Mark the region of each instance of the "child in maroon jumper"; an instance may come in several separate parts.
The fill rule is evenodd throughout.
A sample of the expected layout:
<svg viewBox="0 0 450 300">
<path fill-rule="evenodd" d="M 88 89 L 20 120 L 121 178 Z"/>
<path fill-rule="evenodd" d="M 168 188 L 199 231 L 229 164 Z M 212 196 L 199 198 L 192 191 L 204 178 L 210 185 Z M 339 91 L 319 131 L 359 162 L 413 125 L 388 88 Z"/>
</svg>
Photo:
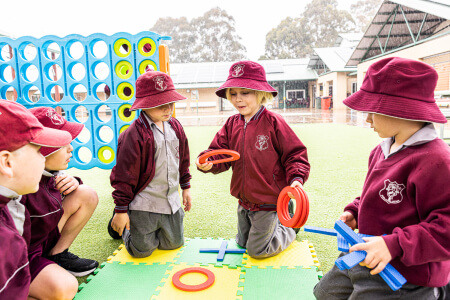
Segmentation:
<svg viewBox="0 0 450 300">
<path fill-rule="evenodd" d="M 26 207 L 30 215 L 31 223 L 30 233 L 31 239 L 29 250 L 30 271 L 31 275 L 30 296 L 39 299 L 59 299 L 72 298 L 77 291 L 77 281 L 73 276 L 84 276 L 94 271 L 99 263 L 93 260 L 81 258 L 67 251 L 76 237 L 89 220 L 98 203 L 98 198 L 95 191 L 82 183 L 81 179 L 65 174 L 61 171 L 67 169 L 73 149 L 69 142 L 64 147 L 56 148 L 42 147 L 40 151 L 46 157 L 45 168 L 39 184 L 39 191 L 23 197 L 22 202 Z M 69 132 L 73 141 L 79 134 L 85 125 L 67 121 L 52 108 L 43 107 L 29 109 L 43 125 L 64 132 Z"/>
<path fill-rule="evenodd" d="M 189 150 L 187 138 L 179 121 L 171 117 L 174 109 L 174 102 L 186 98 L 176 92 L 171 79 L 167 74 L 155 71 L 149 71 L 138 77 L 136 84 L 136 99 L 130 110 L 142 109 L 141 115 L 119 137 L 117 153 L 117 162 L 111 173 L 111 184 L 114 189 L 113 196 L 115 204 L 115 213 L 108 226 L 108 233 L 114 238 L 122 237 L 126 248 L 130 255 L 137 257 L 146 257 L 152 254 L 155 249 L 176 249 L 184 244 L 184 229 L 183 224 L 184 212 L 181 207 L 178 186 L 182 189 L 182 199 L 185 211 L 189 211 L 191 207 L 189 161 Z"/>
<path fill-rule="evenodd" d="M 240 61 L 231 66 L 228 79 L 216 92 L 219 97 L 227 98 L 240 113 L 229 118 L 221 130 L 217 133 L 208 149 L 200 154 L 211 150 L 224 148 L 240 152 L 240 159 L 236 161 L 214 165 L 210 163 L 199 164 L 198 159 L 196 163 L 199 170 L 216 174 L 227 170 L 231 167 L 233 171 L 231 182 L 231 194 L 239 200 L 238 211 L 238 232 L 235 240 L 240 246 L 246 248 L 249 255 L 256 258 L 263 258 L 273 256 L 284 250 L 292 243 L 296 236 L 296 230 L 284 226 L 279 222 L 276 211 L 277 198 L 281 190 L 288 185 L 301 188 L 308 178 L 310 167 L 307 158 L 307 149 L 280 115 L 267 110 L 263 104 L 277 95 L 277 91 L 267 83 L 264 69 L 261 65 L 250 61 Z M 225 158 L 220 155 L 214 155 L 212 159 Z"/>
<path fill-rule="evenodd" d="M 434 101 L 434 91 L 438 77 L 436 72 L 431 66 L 414 60 L 393 57 L 380 60 L 369 67 L 360 90 L 345 100 L 344 104 L 353 109 L 368 113 L 367 121 L 384 141 L 371 152 L 369 159 L 369 168 L 361 196 L 345 207 L 340 219 L 352 228 L 358 228 L 361 233 L 375 236 L 370 238 L 365 238 L 366 243 L 358 244 L 350 248 L 350 252 L 363 250 L 368 253 L 361 267 L 359 264 L 350 270 L 341 271 L 335 266 L 324 276 L 314 289 L 315 296 L 319 299 L 445 299 L 445 287 L 450 281 L 450 151 L 448 145 L 438 137 L 432 123 L 447 123 L 446 119 Z M 397 291 L 393 292 L 378 274 L 389 262 L 407 279 L 407 283 Z"/>
<path fill-rule="evenodd" d="M 14 102 L 6 100 L 0 100 L 0 299 L 27 299 L 30 282 L 30 275 L 27 256 L 27 244 L 22 235 L 27 224 L 25 207 L 19 201 L 23 195 L 36 192 L 39 187 L 39 180 L 43 170 L 45 159 L 39 151 L 41 145 L 59 147 L 70 142 L 70 134 L 43 127 L 35 117 L 23 106 Z"/>
</svg>

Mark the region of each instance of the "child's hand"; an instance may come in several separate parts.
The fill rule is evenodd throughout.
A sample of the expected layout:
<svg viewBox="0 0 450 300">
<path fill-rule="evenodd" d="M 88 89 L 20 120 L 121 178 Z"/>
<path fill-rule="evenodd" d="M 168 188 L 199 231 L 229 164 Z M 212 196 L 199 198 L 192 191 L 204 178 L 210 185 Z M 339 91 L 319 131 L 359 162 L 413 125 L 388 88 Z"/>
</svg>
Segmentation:
<svg viewBox="0 0 450 300">
<path fill-rule="evenodd" d="M 296 180 L 295 181 L 294 180 L 290 186 L 295 188 L 296 187 L 303 189 L 303 187 L 302 183 Z M 294 195 L 290 192 L 287 193 L 290 198 L 294 198 Z"/>
<path fill-rule="evenodd" d="M 357 223 L 354 217 L 350 212 L 346 211 L 339 217 L 339 220 L 341 220 L 348 226 L 352 228 L 352 230 L 355 230 L 357 227 Z"/>
<path fill-rule="evenodd" d="M 350 248 L 350 252 L 363 250 L 367 252 L 367 255 L 364 261 L 360 264 L 367 267 L 371 269 L 370 274 L 375 275 L 381 272 L 392 259 L 390 252 L 383 238 L 379 236 L 376 237 L 362 238 L 367 242 L 354 245 Z"/>
<path fill-rule="evenodd" d="M 78 180 L 73 177 L 73 176 L 66 174 L 61 174 L 56 176 L 55 177 L 55 185 L 61 194 L 66 195 L 70 194 L 72 192 L 78 188 L 79 184 Z"/>
<path fill-rule="evenodd" d="M 118 232 L 121 237 L 125 228 L 129 230 L 130 230 L 130 222 L 129 217 L 127 213 L 115 213 L 115 214 L 111 223 L 111 227 L 117 232 Z"/>
<path fill-rule="evenodd" d="M 182 191 L 182 195 L 184 208 L 185 212 L 190 211 L 191 207 L 191 200 L 190 189 L 186 189 Z"/>
<path fill-rule="evenodd" d="M 196 163 L 197 166 L 200 170 L 204 171 L 208 171 L 212 168 L 213 164 L 208 162 L 203 163 L 205 164 L 200 164 L 199 162 L 199 158 L 197 158 Z"/>
</svg>

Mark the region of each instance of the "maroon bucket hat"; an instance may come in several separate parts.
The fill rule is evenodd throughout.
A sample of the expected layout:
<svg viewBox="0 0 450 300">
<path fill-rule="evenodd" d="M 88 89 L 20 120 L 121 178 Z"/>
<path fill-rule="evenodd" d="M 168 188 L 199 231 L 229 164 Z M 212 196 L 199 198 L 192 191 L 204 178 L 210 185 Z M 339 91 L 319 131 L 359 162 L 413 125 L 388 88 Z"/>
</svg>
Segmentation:
<svg viewBox="0 0 450 300">
<path fill-rule="evenodd" d="M 354 110 L 385 115 L 398 118 L 419 121 L 442 123 L 446 123 L 447 119 L 442 113 L 436 103 L 434 97 L 434 92 L 438 78 L 438 74 L 430 65 L 414 60 L 397 57 L 386 58 L 372 64 L 368 69 L 360 90 L 345 99 L 343 103 Z"/>
<path fill-rule="evenodd" d="M 67 143 L 61 146 L 66 146 L 68 144 L 72 141 L 80 134 L 84 127 L 84 125 L 79 123 L 71 122 L 66 120 L 55 111 L 55 109 L 48 107 L 38 107 L 34 108 L 31 108 L 30 111 L 39 121 L 43 126 L 50 128 L 56 129 L 60 131 L 64 131 L 70 133 L 72 139 Z M 55 152 L 59 150 L 61 147 L 56 148 L 54 147 L 41 147 L 40 151 L 43 156 L 46 157 Z"/>
<path fill-rule="evenodd" d="M 67 132 L 63 132 L 43 126 L 33 114 L 22 105 L 12 101 L 0 99 L 0 150 L 14 151 L 30 143 L 41 146 L 61 147 L 70 142 L 70 136 Z"/>
<path fill-rule="evenodd" d="M 216 95 L 223 98 L 226 98 L 226 89 L 231 88 L 243 88 L 260 91 L 271 92 L 275 98 L 278 93 L 266 80 L 266 74 L 264 68 L 259 64 L 255 62 L 249 61 L 239 61 L 232 65 L 229 71 L 229 75 L 225 83 L 216 90 Z"/>
<path fill-rule="evenodd" d="M 177 101 L 187 99 L 176 91 L 174 85 L 170 76 L 163 72 L 155 71 L 148 71 L 139 76 L 136 82 L 136 99 L 130 110 L 145 109 L 153 108 Z"/>
</svg>

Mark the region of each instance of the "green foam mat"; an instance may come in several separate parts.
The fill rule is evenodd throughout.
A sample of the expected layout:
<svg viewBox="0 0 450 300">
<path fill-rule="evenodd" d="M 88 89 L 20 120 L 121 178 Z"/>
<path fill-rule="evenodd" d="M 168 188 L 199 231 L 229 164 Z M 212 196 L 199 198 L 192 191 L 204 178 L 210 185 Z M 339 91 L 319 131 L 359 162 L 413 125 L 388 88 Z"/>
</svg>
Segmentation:
<svg viewBox="0 0 450 300">
<path fill-rule="evenodd" d="M 225 254 L 224 259 L 222 262 L 217 261 L 218 253 L 201 253 L 198 251 L 202 248 L 220 248 L 221 244 L 224 239 L 205 239 L 195 238 L 187 240 L 187 241 L 180 256 L 177 258 L 177 262 L 184 262 L 190 264 L 198 263 L 201 264 L 214 264 L 220 266 L 220 265 L 237 266 L 242 266 L 243 262 L 243 254 Z M 234 239 L 230 239 L 228 240 L 224 240 L 228 242 L 227 249 L 243 249 L 238 246 Z"/>
<path fill-rule="evenodd" d="M 117 262 L 111 263 L 103 263 L 101 269 L 97 269 L 96 275 L 88 277 L 88 284 L 81 284 L 79 289 L 81 289 L 74 299 L 106 299 L 110 300 L 119 299 L 117 300 L 130 299 L 137 300 L 142 299 L 149 300 L 154 293 L 159 285 L 167 270 L 173 267 L 168 264 L 154 264 L 150 265 L 144 264 L 135 265 L 131 263 L 121 264 Z"/>
<path fill-rule="evenodd" d="M 264 269 L 254 267 L 250 268 L 242 268 L 243 273 L 240 276 L 241 280 L 240 285 L 244 290 L 238 291 L 238 295 L 242 295 L 242 299 L 248 300 L 253 299 L 257 300 L 264 299 L 315 299 L 313 292 L 313 288 L 319 281 L 318 277 L 322 273 L 317 271 L 317 267 L 307 268 L 298 267 L 291 270 L 284 266 L 279 269 L 269 268 Z"/>
</svg>

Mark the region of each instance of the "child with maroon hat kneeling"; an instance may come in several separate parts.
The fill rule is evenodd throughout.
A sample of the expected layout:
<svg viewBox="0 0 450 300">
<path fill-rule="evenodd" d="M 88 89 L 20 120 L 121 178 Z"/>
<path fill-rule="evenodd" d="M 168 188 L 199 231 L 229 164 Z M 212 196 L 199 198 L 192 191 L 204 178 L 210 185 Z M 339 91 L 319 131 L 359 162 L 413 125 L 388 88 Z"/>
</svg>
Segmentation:
<svg viewBox="0 0 450 300">
<path fill-rule="evenodd" d="M 263 258 L 273 256 L 283 251 L 293 242 L 296 237 L 297 230 L 283 226 L 279 221 L 276 211 L 277 198 L 282 189 L 287 185 L 302 188 L 308 177 L 310 169 L 308 161 L 306 148 L 297 136 L 281 116 L 266 109 L 263 104 L 277 95 L 277 91 L 266 81 L 264 68 L 257 63 L 250 61 L 240 61 L 231 66 L 228 79 L 216 92 L 219 97 L 227 98 L 240 113 L 229 117 L 222 129 L 217 133 L 207 150 L 200 154 L 217 149 L 228 149 L 238 151 L 241 159 L 232 162 L 217 164 L 196 162 L 198 169 L 203 172 L 211 172 L 215 174 L 226 171 L 231 167 L 233 171 L 231 182 L 231 194 L 239 200 L 237 212 L 238 216 L 238 232 L 236 238 L 237 244 L 247 249 L 249 256 L 256 258 Z M 213 155 L 212 159 L 226 158 L 222 155 Z"/>
<path fill-rule="evenodd" d="M 181 207 L 178 186 L 182 189 L 182 198 L 185 211 L 189 211 L 191 207 L 189 161 L 189 150 L 187 138 L 179 121 L 172 117 L 175 102 L 186 98 L 176 92 L 171 79 L 167 74 L 155 71 L 149 71 L 138 77 L 136 84 L 136 99 L 130 110 L 142 109 L 138 118 L 119 137 L 117 153 L 117 162 L 110 175 L 111 184 L 114 189 L 112 194 L 115 204 L 115 213 L 108 226 L 108 233 L 114 238 L 122 237 L 127 250 L 133 257 L 146 257 L 151 255 L 155 249 L 176 249 L 184 244 L 183 223 L 184 213 Z"/>
<path fill-rule="evenodd" d="M 29 255 L 31 279 L 30 296 L 39 299 L 63 299 L 70 293 L 74 296 L 77 291 L 77 286 L 69 291 L 68 282 L 76 281 L 72 275 L 79 277 L 87 275 L 95 270 L 98 266 L 98 261 L 81 258 L 67 251 L 71 244 L 89 220 L 98 203 L 98 198 L 95 191 L 82 183 L 81 179 L 72 177 L 61 171 L 67 169 L 73 150 L 70 142 L 59 148 L 42 147 L 40 151 L 46 158 L 44 171 L 39 184 L 39 190 L 35 193 L 24 196 L 21 201 L 29 212 L 31 221 Z M 69 133 L 72 141 L 81 133 L 84 125 L 67 121 L 52 108 L 46 107 L 31 108 L 30 110 L 43 125 L 60 131 Z"/>
<path fill-rule="evenodd" d="M 350 247 L 350 252 L 363 250 L 368 253 L 363 263 L 348 270 L 341 271 L 335 265 L 315 286 L 314 293 L 317 299 L 448 299 L 445 291 L 450 279 L 450 151 L 448 145 L 438 137 L 432 123 L 447 123 L 446 119 L 434 101 L 434 91 L 438 77 L 436 72 L 431 66 L 414 60 L 393 57 L 380 60 L 369 67 L 360 90 L 343 101 L 349 108 L 368 113 L 367 121 L 384 141 L 371 152 L 369 159 L 369 167 L 361 196 L 345 207 L 340 219 L 353 229 L 358 228 L 360 233 L 375 236 L 363 239 L 367 242 Z M 401 289 L 393 292 L 378 274 L 389 263 L 393 265 L 408 281 Z"/>
<path fill-rule="evenodd" d="M 43 127 L 32 113 L 20 104 L 6 100 L 0 100 L 0 299 L 27 299 L 30 283 L 30 275 L 27 248 L 27 237 L 24 233 L 24 227 L 29 226 L 25 208 L 20 202 L 22 195 L 36 192 L 39 187 L 39 181 L 44 168 L 45 159 L 39 151 L 41 145 L 56 147 L 62 146 L 70 142 L 70 134 Z M 72 286 L 77 287 L 77 281 L 73 280 Z M 21 235 L 24 234 L 25 240 Z"/>
</svg>

